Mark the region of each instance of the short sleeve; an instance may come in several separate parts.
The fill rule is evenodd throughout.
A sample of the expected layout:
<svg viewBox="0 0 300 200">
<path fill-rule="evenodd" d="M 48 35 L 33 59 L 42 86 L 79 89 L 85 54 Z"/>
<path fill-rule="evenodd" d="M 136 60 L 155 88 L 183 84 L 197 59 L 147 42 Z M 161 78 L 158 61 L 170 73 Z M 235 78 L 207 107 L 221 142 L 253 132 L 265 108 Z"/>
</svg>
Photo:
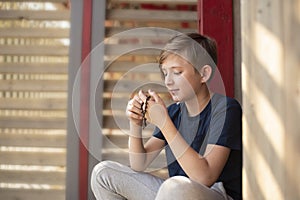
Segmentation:
<svg viewBox="0 0 300 200">
<path fill-rule="evenodd" d="M 235 99 L 223 97 L 222 100 L 218 100 L 218 101 L 212 109 L 211 121 L 209 130 L 208 143 L 211 144 L 215 144 L 227 147 L 231 149 L 237 150 L 241 150 L 242 146 L 242 110 L 240 105 Z"/>
</svg>

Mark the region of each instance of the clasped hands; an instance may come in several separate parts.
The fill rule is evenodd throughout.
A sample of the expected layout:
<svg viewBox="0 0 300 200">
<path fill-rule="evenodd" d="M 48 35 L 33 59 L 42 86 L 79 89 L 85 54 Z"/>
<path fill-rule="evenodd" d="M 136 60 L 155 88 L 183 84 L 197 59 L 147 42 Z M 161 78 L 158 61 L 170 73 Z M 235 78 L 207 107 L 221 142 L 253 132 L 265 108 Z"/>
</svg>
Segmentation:
<svg viewBox="0 0 300 200">
<path fill-rule="evenodd" d="M 144 126 L 144 123 L 148 122 L 153 124 L 159 128 L 162 128 L 164 125 L 168 116 L 168 114 L 167 109 L 165 104 L 159 95 L 155 92 L 149 89 L 147 93 L 146 93 L 141 90 L 128 102 L 126 109 L 126 115 L 132 124 L 133 123 L 139 126 Z"/>
</svg>

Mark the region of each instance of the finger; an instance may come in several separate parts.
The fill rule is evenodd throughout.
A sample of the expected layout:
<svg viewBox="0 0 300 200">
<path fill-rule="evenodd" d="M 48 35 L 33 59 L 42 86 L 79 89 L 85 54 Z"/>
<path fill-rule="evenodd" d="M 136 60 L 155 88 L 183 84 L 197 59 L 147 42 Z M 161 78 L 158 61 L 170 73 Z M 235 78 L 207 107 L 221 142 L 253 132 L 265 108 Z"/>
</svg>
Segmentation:
<svg viewBox="0 0 300 200">
<path fill-rule="evenodd" d="M 140 108 L 142 103 L 144 102 L 142 101 L 137 95 L 132 98 L 134 99 L 132 99 L 128 102 L 128 106 L 130 104 L 137 108 Z"/>
<path fill-rule="evenodd" d="M 133 99 L 139 103 L 141 104 L 143 101 L 139 96 L 139 94 L 135 95 Z"/>
<path fill-rule="evenodd" d="M 151 90 L 148 90 L 149 95 L 153 98 L 155 102 L 161 102 L 161 98 L 159 97 L 157 93 Z"/>
<path fill-rule="evenodd" d="M 140 104 L 135 101 L 133 101 L 129 103 L 127 107 L 127 111 L 128 111 L 138 114 L 138 115 L 142 115 L 142 112 Z"/>
<path fill-rule="evenodd" d="M 137 113 L 130 110 L 127 110 L 126 114 L 127 116 L 128 117 L 133 119 L 142 120 L 142 118 L 143 118 L 141 113 Z"/>
<path fill-rule="evenodd" d="M 138 109 L 142 108 L 141 107 L 141 103 L 135 100 L 132 102 L 132 107 L 134 107 Z"/>
<path fill-rule="evenodd" d="M 145 102 L 147 98 L 147 97 L 141 89 L 138 94 L 140 99 L 143 101 L 141 102 Z"/>
</svg>

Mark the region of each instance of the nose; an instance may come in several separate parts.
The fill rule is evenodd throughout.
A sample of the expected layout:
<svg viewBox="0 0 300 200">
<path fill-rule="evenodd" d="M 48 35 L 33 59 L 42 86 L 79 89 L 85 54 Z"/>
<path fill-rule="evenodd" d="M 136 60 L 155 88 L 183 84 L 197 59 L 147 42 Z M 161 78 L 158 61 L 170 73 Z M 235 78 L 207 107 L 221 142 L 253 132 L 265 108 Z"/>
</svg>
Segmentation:
<svg viewBox="0 0 300 200">
<path fill-rule="evenodd" d="M 172 77 L 171 73 L 168 73 L 165 77 L 165 81 L 164 79 L 165 83 L 166 86 L 171 85 L 174 83 L 173 77 Z"/>
</svg>

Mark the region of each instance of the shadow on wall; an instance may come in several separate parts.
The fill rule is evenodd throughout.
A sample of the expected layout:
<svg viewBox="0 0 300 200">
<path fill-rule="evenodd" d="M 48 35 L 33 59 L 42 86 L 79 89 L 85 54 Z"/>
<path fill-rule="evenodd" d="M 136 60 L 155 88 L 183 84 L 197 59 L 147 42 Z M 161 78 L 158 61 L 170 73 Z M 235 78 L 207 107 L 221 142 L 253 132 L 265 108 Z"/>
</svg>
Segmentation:
<svg viewBox="0 0 300 200">
<path fill-rule="evenodd" d="M 300 158 L 300 147 L 297 143 L 300 139 L 298 134 L 289 134 L 287 129 L 288 123 L 295 127 L 297 123 L 295 118 L 289 119 L 293 121 L 287 123 L 287 112 L 292 112 L 297 113 L 288 116 L 299 116 L 300 111 L 299 100 L 300 93 L 299 88 L 299 69 L 296 69 L 299 63 L 300 53 L 300 41 L 291 30 L 283 32 L 284 28 L 280 27 L 281 32 L 276 29 L 265 19 L 261 21 L 264 24 L 253 23 L 253 27 L 249 27 L 253 35 L 247 33 L 250 41 L 244 41 L 245 48 L 249 51 L 247 55 L 246 66 L 243 71 L 247 78 L 243 88 L 243 94 L 244 110 L 246 113 L 244 118 L 247 132 L 250 136 L 245 135 L 244 140 L 244 156 L 248 158 L 244 162 L 246 177 L 248 181 L 249 193 L 255 194 L 256 199 L 266 199 L 265 194 L 272 195 L 279 194 L 278 199 L 284 199 L 289 191 L 295 193 L 290 196 L 299 197 L 299 173 L 293 165 L 298 164 L 299 161 L 291 161 L 291 155 L 286 155 L 292 152 L 294 158 Z M 273 60 L 269 59 L 270 52 L 262 52 L 257 46 L 266 36 L 261 34 L 257 34 L 257 27 L 262 27 L 269 35 L 270 44 L 276 46 L 278 55 L 273 55 Z M 300 16 L 294 16 L 292 24 L 298 31 L 300 26 Z M 289 94 L 290 90 L 286 90 L 286 88 L 296 82 L 296 86 L 291 86 L 297 91 L 290 89 L 297 94 Z M 287 66 L 289 57 L 294 60 L 291 66 Z M 272 63 L 275 61 L 281 61 L 273 67 Z M 269 47 L 265 48 L 275 52 L 277 51 Z M 263 10 L 257 9 L 259 16 Z M 273 6 L 270 2 L 265 6 Z M 293 70 L 296 74 L 292 74 L 289 70 Z M 294 15 L 300 15 L 296 11 Z M 293 108 L 288 108 L 288 106 L 293 106 Z M 252 43 L 256 40 L 256 44 Z M 287 53 L 288 57 L 284 57 Z M 296 79 L 289 80 L 294 77 Z M 266 181 L 270 181 L 268 185 Z M 291 34 L 290 36 L 284 34 Z"/>
</svg>

